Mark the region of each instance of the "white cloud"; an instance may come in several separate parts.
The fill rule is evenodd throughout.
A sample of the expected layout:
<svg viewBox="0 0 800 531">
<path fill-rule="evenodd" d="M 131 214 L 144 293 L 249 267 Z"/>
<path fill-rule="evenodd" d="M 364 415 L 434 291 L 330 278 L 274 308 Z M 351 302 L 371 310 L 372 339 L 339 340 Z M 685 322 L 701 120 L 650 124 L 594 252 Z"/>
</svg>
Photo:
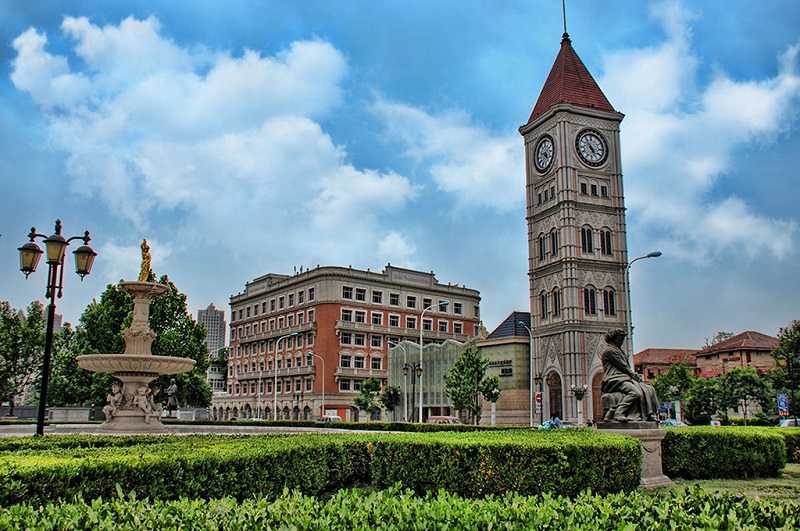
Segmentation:
<svg viewBox="0 0 800 531">
<path fill-rule="evenodd" d="M 753 143 L 767 143 L 796 124 L 800 85 L 797 67 L 798 45 L 791 47 L 778 59 L 779 71 L 773 78 L 757 81 L 737 80 L 718 70 L 704 87 L 698 81 L 701 62 L 692 52 L 690 23 L 694 16 L 676 2 L 656 3 L 651 15 L 665 28 L 666 38 L 662 45 L 641 49 L 626 49 L 609 53 L 605 60 L 605 75 L 598 81 L 615 106 L 627 113 L 622 128 L 623 161 L 626 181 L 626 200 L 631 228 L 650 235 L 666 232 L 672 241 L 661 241 L 663 248 L 675 247 L 688 259 L 701 260 L 725 253 L 752 256 L 767 252 L 777 258 L 784 258 L 797 234 L 797 224 L 755 211 L 744 199 L 723 193 L 728 173 L 736 163 L 737 151 Z"/>
<path fill-rule="evenodd" d="M 462 112 L 451 110 L 434 115 L 408 105 L 386 101 L 379 98 L 372 107 L 373 112 L 384 122 L 389 137 L 400 144 L 406 155 L 428 166 L 430 174 L 439 189 L 452 195 L 464 206 L 487 206 L 503 211 L 520 208 L 524 200 L 524 164 L 521 138 L 516 133 L 500 137 L 470 122 L 469 117 Z"/>
<path fill-rule="evenodd" d="M 414 258 L 417 250 L 413 244 L 408 243 L 403 235 L 395 230 L 385 235 L 383 239 L 379 242 L 377 252 L 378 259 L 383 263 L 391 263 L 398 266 L 409 268 L 414 268 L 418 267 L 417 263 Z"/>
<path fill-rule="evenodd" d="M 14 41 L 13 81 L 18 90 L 27 92 L 46 113 L 53 144 L 66 153 L 67 169 L 75 193 L 100 198 L 116 216 L 132 221 L 137 232 L 175 238 L 171 246 L 223 243 L 234 252 L 254 257 L 286 255 L 286 241 L 301 255 L 320 254 L 329 261 L 365 243 L 377 246 L 381 236 L 376 221 L 380 216 L 403 208 L 418 192 L 406 178 L 396 173 L 357 168 L 347 162 L 347 153 L 334 143 L 316 120 L 335 111 L 341 100 L 341 86 L 347 75 L 346 57 L 329 43 L 318 40 L 294 42 L 272 57 L 247 49 L 241 55 L 184 47 L 161 35 L 161 24 L 154 16 L 142 21 L 130 17 L 117 24 L 100 27 L 85 18 L 65 17 L 61 30 L 74 41 L 74 60 L 47 52 L 47 37 L 31 28 Z M 335 243 L 345 232 L 353 234 L 353 242 Z M 110 257 L 122 254 L 110 248 Z"/>
</svg>

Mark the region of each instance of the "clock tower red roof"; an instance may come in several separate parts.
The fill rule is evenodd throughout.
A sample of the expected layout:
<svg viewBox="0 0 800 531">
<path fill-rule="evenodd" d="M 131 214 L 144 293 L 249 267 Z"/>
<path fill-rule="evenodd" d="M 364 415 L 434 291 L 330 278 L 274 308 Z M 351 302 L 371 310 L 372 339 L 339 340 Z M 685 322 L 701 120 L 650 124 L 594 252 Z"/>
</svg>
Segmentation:
<svg viewBox="0 0 800 531">
<path fill-rule="evenodd" d="M 530 117 L 529 122 L 555 105 L 561 103 L 565 103 L 613 112 L 614 109 L 605 96 L 572 47 L 568 34 L 564 33 L 561 43 L 561 47 Z"/>
</svg>

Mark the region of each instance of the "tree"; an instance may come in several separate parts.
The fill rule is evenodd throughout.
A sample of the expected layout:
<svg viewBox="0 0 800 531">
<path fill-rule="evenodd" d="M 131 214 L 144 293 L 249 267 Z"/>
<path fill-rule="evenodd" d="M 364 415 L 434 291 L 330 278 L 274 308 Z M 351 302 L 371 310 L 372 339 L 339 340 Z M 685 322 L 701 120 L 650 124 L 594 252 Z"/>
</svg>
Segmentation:
<svg viewBox="0 0 800 531">
<path fill-rule="evenodd" d="M 132 321 L 133 302 L 131 296 L 114 285 L 108 285 L 99 302 L 93 301 L 83 313 L 68 352 L 53 359 L 55 376 L 51 380 L 48 396 L 54 396 L 52 403 L 57 405 L 94 404 L 104 403 L 113 379 L 112 375 L 86 371 L 78 367 L 75 358 L 84 354 L 117 354 L 125 352 L 125 343 L 121 333 Z M 178 403 L 204 407 L 210 404 L 212 393 L 205 376 L 208 363 L 205 341 L 205 328 L 199 324 L 187 313 L 186 298 L 166 276 L 162 276 L 158 282 L 168 286 L 167 294 L 153 299 L 150 306 L 149 326 L 157 334 L 151 350 L 154 355 L 187 357 L 197 361 L 191 372 L 179 375 L 165 375 L 160 377 L 156 385 L 161 389 L 167 389 L 170 378 L 175 378 L 179 388 Z M 158 396 L 163 400 L 167 397 Z"/>
<path fill-rule="evenodd" d="M 686 392 L 683 403 L 685 416 L 690 424 L 701 425 L 707 424 L 711 421 L 711 417 L 717 414 L 719 410 L 718 401 L 719 387 L 717 378 L 698 378 Z"/>
<path fill-rule="evenodd" d="M 789 394 L 790 404 L 790 414 L 796 417 L 799 413 L 796 394 L 800 378 L 800 321 L 794 320 L 791 326 L 781 329 L 778 335 L 778 345 L 771 353 L 779 368 L 774 372 L 774 383 L 776 390 Z"/>
<path fill-rule="evenodd" d="M 482 406 L 480 397 L 498 387 L 497 382 L 490 378 L 485 380 L 485 375 L 489 362 L 489 358 L 482 358 L 476 348 L 470 347 L 465 350 L 456 361 L 453 367 L 444 377 L 445 387 L 445 392 L 456 410 L 467 412 L 468 422 L 476 424 L 480 422 Z"/>
<path fill-rule="evenodd" d="M 373 377 L 369 377 L 361 382 L 359 388 L 359 393 L 354 400 L 354 405 L 363 411 L 367 412 L 371 416 L 380 411 L 379 398 L 382 386 L 381 381 Z"/>
<path fill-rule="evenodd" d="M 737 367 L 719 377 L 718 402 L 723 410 L 743 406 L 743 416 L 745 424 L 747 423 L 747 415 L 749 403 L 755 400 L 765 409 L 769 408 L 770 394 L 770 387 L 766 379 L 761 377 L 756 368 L 741 368 Z"/>
<path fill-rule="evenodd" d="M 710 341 L 709 338 L 705 338 L 705 344 L 700 348 L 706 348 L 717 344 L 727 339 L 731 338 L 734 334 L 731 332 L 718 331 L 715 335 Z"/>
<path fill-rule="evenodd" d="M 393 420 L 395 420 L 394 416 L 396 407 L 399 405 L 401 398 L 401 390 L 399 386 L 387 386 L 384 392 L 380 396 L 379 400 L 382 407 L 388 411 L 391 411 Z"/>
<path fill-rule="evenodd" d="M 45 321 L 42 303 L 35 301 L 28 306 L 26 314 L 11 308 L 7 302 L 0 302 L 0 400 L 9 401 L 9 415 L 13 417 L 14 399 L 41 379 L 41 374 L 45 335 Z"/>
<path fill-rule="evenodd" d="M 667 372 L 656 375 L 653 379 L 652 384 L 656 392 L 659 402 L 667 402 L 675 400 L 680 400 L 683 396 L 692 386 L 696 380 L 696 376 L 687 366 L 679 364 L 672 364 Z"/>
</svg>

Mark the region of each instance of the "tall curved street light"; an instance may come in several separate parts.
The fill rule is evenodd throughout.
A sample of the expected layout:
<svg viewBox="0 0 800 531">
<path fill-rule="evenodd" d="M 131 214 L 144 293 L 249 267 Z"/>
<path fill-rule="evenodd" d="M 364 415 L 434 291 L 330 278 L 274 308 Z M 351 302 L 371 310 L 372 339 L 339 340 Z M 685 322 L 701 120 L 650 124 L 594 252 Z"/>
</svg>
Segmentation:
<svg viewBox="0 0 800 531">
<path fill-rule="evenodd" d="M 316 354 L 312 354 L 315 358 L 319 358 L 322 363 L 322 376 L 321 374 L 322 386 L 321 411 L 320 420 L 325 414 L 325 384 L 324 380 L 325 376 L 325 365 L 324 360 L 321 356 Z M 316 375 L 316 369 L 315 372 Z"/>
<path fill-rule="evenodd" d="M 279 350 L 280 342 L 290 337 L 296 336 L 300 333 L 296 332 L 292 332 L 292 333 L 284 335 L 278 338 L 276 342 L 275 349 L 275 359 L 274 368 L 275 372 L 274 377 L 274 384 L 273 388 L 274 396 L 274 403 L 273 420 L 277 420 L 277 394 L 278 372 L 277 354 Z"/>
<path fill-rule="evenodd" d="M 420 339 L 419 346 L 420 350 L 419 365 L 419 370 L 421 371 L 423 367 L 423 324 L 425 312 L 434 308 L 446 309 L 449 304 L 449 301 L 441 301 L 436 304 L 428 306 L 421 311 L 419 326 L 420 332 Z M 423 423 L 423 388 L 421 376 L 420 375 L 419 396 L 419 422 Z M 431 371 L 428 372 L 432 375 Z"/>
<path fill-rule="evenodd" d="M 405 346 L 402 345 L 388 339 L 387 338 L 387 343 L 391 346 L 399 347 L 403 350 L 404 354 L 404 382 L 403 394 L 404 398 L 404 413 L 403 420 L 408 422 L 408 402 L 407 379 L 407 372 L 405 369 L 408 365 L 407 358 L 407 352 Z"/>
<path fill-rule="evenodd" d="M 46 247 L 47 263 L 49 267 L 46 296 L 49 300 L 46 334 L 36 432 L 39 437 L 43 435 L 53 338 L 54 323 L 56 306 L 55 297 L 62 298 L 64 262 L 66 248 L 71 241 L 78 239 L 83 240 L 83 245 L 74 251 L 76 272 L 82 279 L 90 274 L 96 254 L 87 244 L 90 240 L 89 231 L 85 231 L 84 236 L 76 236 L 66 239 L 61 235 L 62 225 L 60 219 L 55 221 L 55 234 L 48 236 L 37 233 L 34 226 L 29 234 L 30 241 L 19 248 L 20 258 L 20 268 L 27 278 L 31 273 L 35 272 L 43 252 L 35 242 L 35 238 L 43 238 Z"/>
<path fill-rule="evenodd" d="M 534 377 L 539 374 L 538 365 L 538 358 L 534 360 L 533 353 L 533 336 L 531 327 L 522 321 L 517 322 L 528 330 L 529 338 L 529 365 L 531 373 L 529 376 L 530 400 L 529 408 L 530 410 L 530 427 L 533 427 L 534 423 Z M 534 361 L 536 361 L 536 366 L 534 366 Z M 531 320 L 533 318 L 531 314 Z"/>
<path fill-rule="evenodd" d="M 663 255 L 660 251 L 655 251 L 631 260 L 626 267 L 625 277 L 627 297 L 628 325 L 627 336 L 628 363 L 632 370 L 634 366 L 633 361 L 633 329 L 631 301 L 630 268 L 636 261 L 649 258 L 657 258 Z"/>
</svg>

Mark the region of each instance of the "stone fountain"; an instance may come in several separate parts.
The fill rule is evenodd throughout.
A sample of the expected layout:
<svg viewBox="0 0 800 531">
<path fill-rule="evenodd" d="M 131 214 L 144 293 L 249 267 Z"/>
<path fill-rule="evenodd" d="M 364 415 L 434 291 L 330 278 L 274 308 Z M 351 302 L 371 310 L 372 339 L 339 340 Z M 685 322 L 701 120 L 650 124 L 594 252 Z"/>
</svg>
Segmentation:
<svg viewBox="0 0 800 531">
<path fill-rule="evenodd" d="M 107 420 L 100 426 L 103 430 L 128 433 L 148 433 L 164 431 L 164 426 L 160 420 L 162 408 L 154 399 L 154 393 L 149 386 L 150 382 L 161 375 L 181 374 L 190 371 L 196 362 L 192 359 L 179 357 L 155 356 L 151 353 L 151 346 L 156 336 L 149 326 L 149 306 L 151 298 L 163 295 L 169 288 L 165 285 L 147 281 L 150 271 L 150 260 L 149 249 L 145 239 L 142 243 L 142 271 L 138 281 L 121 281 L 118 288 L 132 295 L 134 301 L 133 318 L 130 326 L 122 332 L 126 347 L 124 354 L 98 354 L 77 356 L 77 363 L 81 368 L 94 372 L 109 373 L 122 382 L 122 386 L 115 382 L 108 397 L 109 404 L 102 408 Z"/>
</svg>

